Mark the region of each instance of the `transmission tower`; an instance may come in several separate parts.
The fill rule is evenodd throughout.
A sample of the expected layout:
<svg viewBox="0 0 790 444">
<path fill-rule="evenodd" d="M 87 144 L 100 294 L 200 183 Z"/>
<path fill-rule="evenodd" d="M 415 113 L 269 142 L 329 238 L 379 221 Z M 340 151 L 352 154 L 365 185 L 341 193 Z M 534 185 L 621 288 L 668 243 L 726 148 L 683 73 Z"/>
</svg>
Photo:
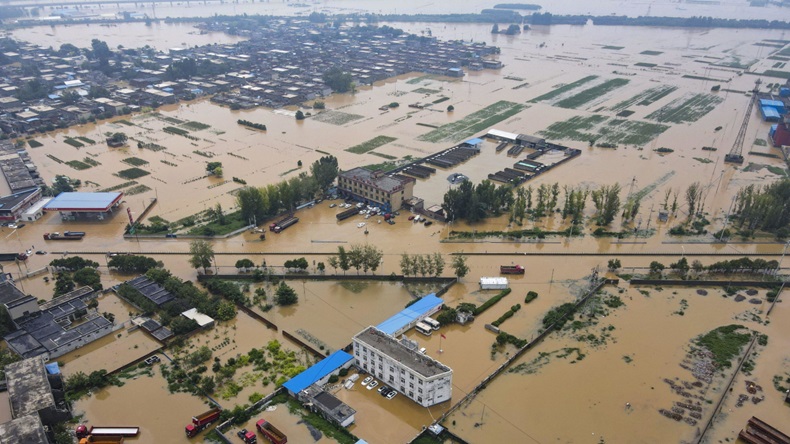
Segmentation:
<svg viewBox="0 0 790 444">
<path fill-rule="evenodd" d="M 752 91 L 752 95 L 745 114 L 743 122 L 734 142 L 731 151 L 725 155 L 725 162 L 738 164 L 742 164 L 744 162 L 744 158 L 742 155 L 742 151 L 745 137 L 752 110 L 756 101 L 757 101 L 761 80 L 759 79 L 755 82 L 755 86 Z"/>
</svg>

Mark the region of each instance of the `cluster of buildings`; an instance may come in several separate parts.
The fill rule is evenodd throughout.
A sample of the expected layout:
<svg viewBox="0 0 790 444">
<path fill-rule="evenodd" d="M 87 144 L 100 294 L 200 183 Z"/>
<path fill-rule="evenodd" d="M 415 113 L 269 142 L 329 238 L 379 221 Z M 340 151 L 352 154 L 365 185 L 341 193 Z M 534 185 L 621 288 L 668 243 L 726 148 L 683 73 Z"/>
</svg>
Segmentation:
<svg viewBox="0 0 790 444">
<path fill-rule="evenodd" d="M 341 370 L 354 366 L 362 373 L 369 374 L 407 397 L 422 407 L 427 407 L 451 400 L 453 370 L 419 350 L 417 343 L 401 335 L 422 320 L 441 309 L 443 300 L 430 293 L 377 326 L 369 326 L 353 337 L 352 343 L 347 349 L 350 353 L 340 349 L 288 381 L 283 386 L 289 394 L 329 421 L 344 427 L 351 425 L 355 420 L 355 410 L 324 389 L 331 377 L 339 374 Z"/>
<path fill-rule="evenodd" d="M 339 68 L 350 75 L 356 84 L 367 84 L 401 74 L 415 72 L 462 77 L 465 69 L 500 68 L 501 63 L 484 58 L 497 53 L 498 48 L 480 43 L 444 42 L 432 37 L 403 34 L 391 28 L 334 26 L 293 18 L 270 21 L 264 25 L 243 22 L 203 24 L 204 28 L 236 32 L 250 39 L 236 44 L 172 48 L 166 51 L 157 51 L 151 48 L 114 50 L 100 59 L 94 51 L 67 48 L 53 49 L 6 40 L 0 51 L 0 127 L 6 134 L 17 136 L 47 131 L 97 119 L 126 114 L 148 106 L 152 108 L 205 95 L 215 95 L 214 102 L 237 108 L 260 106 L 277 107 L 296 104 L 328 95 L 332 91 L 321 76 L 331 68 Z"/>
</svg>

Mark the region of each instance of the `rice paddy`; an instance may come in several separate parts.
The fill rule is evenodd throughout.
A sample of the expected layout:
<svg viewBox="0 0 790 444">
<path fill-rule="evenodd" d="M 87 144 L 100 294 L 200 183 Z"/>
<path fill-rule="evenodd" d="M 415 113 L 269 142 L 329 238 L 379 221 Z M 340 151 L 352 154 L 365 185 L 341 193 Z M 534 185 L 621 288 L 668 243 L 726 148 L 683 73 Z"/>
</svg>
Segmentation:
<svg viewBox="0 0 790 444">
<path fill-rule="evenodd" d="M 694 122 L 710 112 L 723 100 L 717 96 L 709 94 L 694 94 L 692 95 L 679 98 L 651 113 L 647 118 L 659 122 L 681 123 Z"/>
<path fill-rule="evenodd" d="M 363 118 L 363 116 L 355 114 L 345 113 L 340 111 L 328 110 L 330 111 L 325 111 L 313 116 L 311 119 L 320 122 L 335 125 L 341 126 L 346 124 Z"/>
<path fill-rule="evenodd" d="M 640 146 L 648 143 L 669 128 L 669 126 L 647 122 L 618 119 L 611 119 L 602 115 L 593 114 L 589 116 L 575 116 L 567 120 L 555 123 L 538 133 L 548 139 L 555 140 L 562 139 L 580 141 L 595 141 L 603 143 L 634 145 Z"/>
<path fill-rule="evenodd" d="M 618 112 L 625 110 L 630 107 L 635 105 L 642 106 L 647 106 L 659 100 L 677 90 L 677 86 L 666 85 L 662 85 L 647 89 L 628 99 L 622 101 L 610 108 L 611 111 Z"/>
<path fill-rule="evenodd" d="M 522 111 L 527 106 L 520 104 L 507 101 L 499 101 L 475 112 L 458 121 L 443 125 L 436 129 L 418 137 L 419 140 L 436 143 L 441 142 L 456 142 L 465 139 L 498 123 Z"/>
<path fill-rule="evenodd" d="M 349 148 L 344 151 L 346 151 L 357 154 L 364 154 L 375 149 L 393 141 L 397 140 L 396 138 L 387 136 L 378 136 L 374 138 L 362 143 Z"/>
<path fill-rule="evenodd" d="M 615 78 L 606 81 L 600 84 L 580 92 L 574 95 L 561 100 L 554 105 L 563 108 L 575 109 L 587 104 L 607 94 L 612 91 L 629 83 L 629 80 L 625 79 Z"/>
<path fill-rule="evenodd" d="M 586 83 L 598 78 L 598 76 L 592 75 L 578 80 L 569 84 L 564 85 L 554 89 L 548 93 L 542 95 L 529 101 L 535 103 L 543 101 L 547 101 L 559 96 Z"/>
</svg>

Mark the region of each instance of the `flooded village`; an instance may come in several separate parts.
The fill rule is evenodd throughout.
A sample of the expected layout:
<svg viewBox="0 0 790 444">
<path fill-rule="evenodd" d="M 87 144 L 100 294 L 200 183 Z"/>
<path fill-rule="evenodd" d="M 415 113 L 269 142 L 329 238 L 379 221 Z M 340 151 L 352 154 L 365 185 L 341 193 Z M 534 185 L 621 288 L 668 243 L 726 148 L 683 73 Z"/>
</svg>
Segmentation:
<svg viewBox="0 0 790 444">
<path fill-rule="evenodd" d="M 772 20 L 787 14 L 781 5 L 748 6 L 748 2 L 624 4 L 604 1 L 588 10 L 565 1 L 552 5 L 473 4 L 328 0 L 312 2 L 9 3 L 0 52 L 0 303 L 0 443 L 328 442 L 353 443 L 625 442 L 741 443 L 790 442 L 790 314 L 784 290 L 789 216 L 785 214 L 790 138 L 790 42 L 783 27 L 684 27 L 535 24 L 542 13 L 569 14 L 643 16 L 648 6 L 663 16 Z M 468 13 L 465 23 L 433 16 Z"/>
</svg>

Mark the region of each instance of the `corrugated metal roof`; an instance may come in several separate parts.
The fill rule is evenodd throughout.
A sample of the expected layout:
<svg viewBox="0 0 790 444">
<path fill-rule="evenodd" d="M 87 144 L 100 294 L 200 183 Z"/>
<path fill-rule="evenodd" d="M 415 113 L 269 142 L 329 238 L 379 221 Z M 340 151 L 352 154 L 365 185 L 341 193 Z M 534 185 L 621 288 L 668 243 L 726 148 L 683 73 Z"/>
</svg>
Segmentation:
<svg viewBox="0 0 790 444">
<path fill-rule="evenodd" d="M 305 389 L 319 380 L 330 374 L 354 358 L 351 355 L 341 350 L 338 350 L 285 383 L 284 387 L 293 393 L 298 393 Z"/>
<path fill-rule="evenodd" d="M 412 322 L 423 317 L 429 312 L 438 306 L 443 305 L 443 300 L 435 296 L 434 292 L 423 297 L 416 302 L 378 325 L 376 328 L 387 334 L 391 335 Z"/>
<path fill-rule="evenodd" d="M 103 210 L 109 207 L 122 193 L 116 192 L 63 192 L 50 201 L 44 208 L 48 210 L 55 210 L 65 208 L 83 210 Z"/>
</svg>

